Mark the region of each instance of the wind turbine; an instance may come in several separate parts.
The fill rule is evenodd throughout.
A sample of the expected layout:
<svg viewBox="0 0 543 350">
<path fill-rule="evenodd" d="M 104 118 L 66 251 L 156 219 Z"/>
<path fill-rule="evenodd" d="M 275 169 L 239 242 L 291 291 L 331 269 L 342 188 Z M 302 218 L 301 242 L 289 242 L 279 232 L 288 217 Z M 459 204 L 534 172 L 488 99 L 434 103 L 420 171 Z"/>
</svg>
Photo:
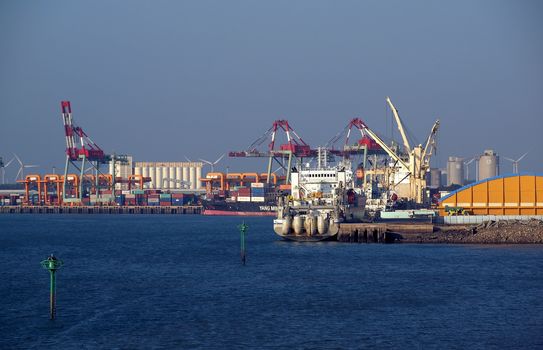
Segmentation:
<svg viewBox="0 0 543 350">
<path fill-rule="evenodd" d="M 5 165 L 2 158 L 0 156 L 0 168 L 2 179 L 2 184 L 5 184 L 5 168 L 6 168 L 12 163 L 15 158 L 13 158 L 8 162 Z"/>
<path fill-rule="evenodd" d="M 476 156 L 466 161 L 464 161 L 464 163 L 466 171 L 466 180 L 470 181 L 469 174 L 469 165 L 473 162 L 479 159 L 480 158 Z M 478 168 L 476 163 L 476 181 L 478 180 L 478 176 L 477 172 Z"/>
<path fill-rule="evenodd" d="M 503 158 L 505 159 L 512 162 L 513 169 L 513 173 L 516 174 L 520 173 L 519 172 L 519 162 L 530 152 L 526 152 L 520 157 L 516 160 L 506 157 Z"/>
<path fill-rule="evenodd" d="M 14 153 L 15 158 L 20 165 L 20 167 L 18 172 L 15 178 L 15 181 L 19 180 L 17 179 L 24 180 L 24 169 L 27 168 L 34 168 L 39 166 L 37 165 L 24 165 L 20 158 L 15 154 Z"/>
<path fill-rule="evenodd" d="M 207 160 L 202 159 L 198 159 L 201 161 L 211 166 L 211 172 L 214 172 L 214 166 L 218 163 L 219 163 L 221 159 L 226 155 L 224 154 L 222 154 L 215 162 L 211 162 Z"/>
</svg>

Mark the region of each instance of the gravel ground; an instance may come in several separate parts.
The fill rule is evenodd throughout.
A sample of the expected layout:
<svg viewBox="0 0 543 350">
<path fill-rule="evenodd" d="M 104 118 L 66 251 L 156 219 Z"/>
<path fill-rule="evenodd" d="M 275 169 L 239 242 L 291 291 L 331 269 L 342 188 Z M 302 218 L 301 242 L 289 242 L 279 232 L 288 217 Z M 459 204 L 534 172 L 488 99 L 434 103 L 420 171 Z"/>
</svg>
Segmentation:
<svg viewBox="0 0 543 350">
<path fill-rule="evenodd" d="M 425 237 L 422 241 L 429 242 L 458 243 L 506 244 L 543 244 L 543 221 L 534 219 L 525 221 L 515 220 L 491 221 L 474 226 L 448 226 L 442 227 L 433 234 Z"/>
</svg>

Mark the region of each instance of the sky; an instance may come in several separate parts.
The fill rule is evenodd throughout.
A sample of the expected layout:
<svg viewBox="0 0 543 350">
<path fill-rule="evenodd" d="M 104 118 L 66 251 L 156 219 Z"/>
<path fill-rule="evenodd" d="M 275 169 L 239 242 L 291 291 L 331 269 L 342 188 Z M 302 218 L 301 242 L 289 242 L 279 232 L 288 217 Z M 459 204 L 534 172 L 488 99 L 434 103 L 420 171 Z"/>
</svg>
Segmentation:
<svg viewBox="0 0 543 350">
<path fill-rule="evenodd" d="M 384 100 L 390 95 L 412 136 L 422 144 L 436 118 L 441 119 L 437 152 L 431 164 L 445 168 L 447 156 L 472 157 L 494 148 L 501 157 L 502 174 L 513 169 L 502 157 L 516 158 L 529 151 L 520 165 L 521 171 L 543 172 L 543 113 L 540 105 L 543 98 L 543 1 L 527 1 L 191 1 L 4 1 L 0 2 L 0 155 L 7 162 L 15 152 L 27 164 L 38 164 L 42 173 L 63 167 L 65 142 L 60 112 L 60 100 L 71 100 L 75 123 L 82 127 L 107 153 L 131 154 L 136 161 L 181 161 L 200 158 L 214 160 L 227 151 L 244 150 L 278 119 L 287 119 L 304 140 L 313 146 L 323 145 L 353 118 L 360 117 L 381 136 L 398 138 Z M 255 164 L 243 159 L 225 158 L 215 170 L 236 170 L 265 169 L 265 159 Z M 14 177 L 18 166 L 7 168 L 8 176 Z"/>
</svg>

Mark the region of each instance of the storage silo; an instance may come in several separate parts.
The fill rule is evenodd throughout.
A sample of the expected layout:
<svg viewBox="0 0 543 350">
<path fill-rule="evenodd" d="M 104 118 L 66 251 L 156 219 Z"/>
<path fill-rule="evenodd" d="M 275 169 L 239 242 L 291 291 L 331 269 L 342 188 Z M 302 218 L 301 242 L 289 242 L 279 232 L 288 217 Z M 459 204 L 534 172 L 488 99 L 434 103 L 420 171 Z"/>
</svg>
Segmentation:
<svg viewBox="0 0 543 350">
<path fill-rule="evenodd" d="M 202 169 L 202 168 L 201 164 L 196 167 L 196 188 L 199 189 L 201 188 Z"/>
<path fill-rule="evenodd" d="M 149 168 L 147 163 L 142 163 L 142 175 L 145 179 L 145 177 L 149 177 Z M 143 186 L 146 188 L 148 188 L 148 183 Z"/>
<path fill-rule="evenodd" d="M 479 174 L 478 179 L 480 181 L 489 178 L 495 177 L 499 175 L 499 157 L 494 150 L 485 150 L 483 154 L 480 156 L 478 164 Z"/>
<path fill-rule="evenodd" d="M 447 185 L 449 186 L 454 184 L 464 186 L 464 165 L 463 158 L 455 157 L 449 157 L 447 164 L 447 170 L 448 178 Z"/>
<path fill-rule="evenodd" d="M 428 187 L 435 189 L 441 187 L 441 169 L 437 168 L 431 168 L 428 174 L 429 174 L 429 178 Z"/>
<path fill-rule="evenodd" d="M 177 165 L 175 169 L 175 179 L 178 181 L 182 181 L 182 168 L 178 162 Z M 176 182 L 175 187 L 176 189 L 180 189 L 181 188 L 181 184 L 180 182 Z"/>
<path fill-rule="evenodd" d="M 188 163 L 182 163 L 184 164 L 182 168 L 182 175 L 183 181 L 187 182 L 190 181 L 189 176 L 189 172 Z"/>
<path fill-rule="evenodd" d="M 141 175 L 142 173 L 142 167 L 137 165 L 137 166 L 134 167 L 134 175 Z"/>
<path fill-rule="evenodd" d="M 156 176 L 157 180 L 156 187 L 158 189 L 162 189 L 163 187 L 163 169 L 164 169 L 161 163 L 157 163 L 156 170 Z"/>
<path fill-rule="evenodd" d="M 169 188 L 172 189 L 176 188 L 176 181 L 174 181 L 172 180 L 176 180 L 176 171 L 175 166 L 174 168 L 175 163 L 170 163 L 169 170 L 169 176 L 168 176 L 172 181 L 169 181 Z"/>
<path fill-rule="evenodd" d="M 155 189 L 156 187 L 156 167 L 155 163 L 149 163 L 149 176 L 151 179 L 151 183 L 149 184 L 149 188 Z"/>
<path fill-rule="evenodd" d="M 191 166 L 189 170 L 189 180 L 191 184 L 190 187 L 192 189 L 196 189 L 196 169 L 191 163 Z"/>
</svg>

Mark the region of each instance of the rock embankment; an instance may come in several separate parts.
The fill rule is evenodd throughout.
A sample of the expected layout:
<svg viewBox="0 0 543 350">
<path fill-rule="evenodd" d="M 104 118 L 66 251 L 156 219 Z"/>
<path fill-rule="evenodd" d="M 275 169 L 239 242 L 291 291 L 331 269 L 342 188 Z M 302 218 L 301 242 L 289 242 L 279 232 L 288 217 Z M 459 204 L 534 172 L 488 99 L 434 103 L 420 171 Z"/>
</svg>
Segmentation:
<svg viewBox="0 0 543 350">
<path fill-rule="evenodd" d="M 439 227 L 437 231 L 432 234 L 425 237 L 424 242 L 461 243 L 488 244 L 543 244 L 543 221 L 533 219 L 531 220 L 513 220 L 491 221 L 480 224 L 476 226 L 461 226 L 463 227 L 447 226 Z"/>
</svg>

